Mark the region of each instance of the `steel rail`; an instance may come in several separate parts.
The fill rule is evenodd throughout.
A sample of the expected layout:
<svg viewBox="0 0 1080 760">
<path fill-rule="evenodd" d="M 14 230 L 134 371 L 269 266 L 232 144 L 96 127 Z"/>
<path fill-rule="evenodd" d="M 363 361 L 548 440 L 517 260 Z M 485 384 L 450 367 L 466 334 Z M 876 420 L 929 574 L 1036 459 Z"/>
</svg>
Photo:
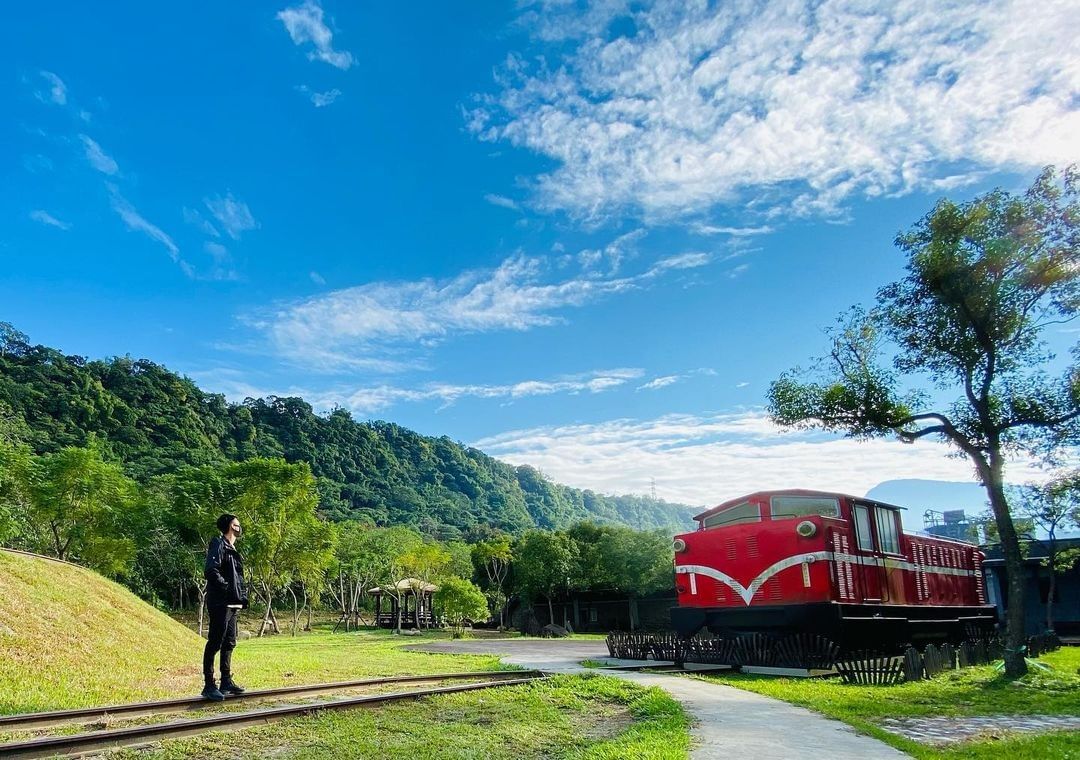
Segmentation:
<svg viewBox="0 0 1080 760">
<path fill-rule="evenodd" d="M 547 676 L 534 675 L 521 678 L 490 681 L 376 695 L 343 698 L 315 704 L 278 706 L 240 713 L 227 713 L 166 723 L 110 729 L 74 735 L 42 737 L 0 745 L 0 758 L 20 759 L 73 756 L 110 749 L 148 744 L 165 739 L 192 736 L 216 730 L 233 730 L 295 717 L 312 715 L 325 711 L 379 706 L 388 703 L 431 696 L 530 683 Z"/>
<path fill-rule="evenodd" d="M 220 704 L 198 696 L 167 700 L 0 716 L 0 731 L 22 731 L 122 717 L 127 718 L 200 709 Z M 393 684 L 420 683 L 455 680 L 505 678 L 540 675 L 539 670 L 513 671 L 500 671 L 464 672 L 375 678 L 247 691 L 241 695 L 226 695 L 226 702 L 231 704 L 239 701 L 315 695 L 360 688 Z"/>
</svg>

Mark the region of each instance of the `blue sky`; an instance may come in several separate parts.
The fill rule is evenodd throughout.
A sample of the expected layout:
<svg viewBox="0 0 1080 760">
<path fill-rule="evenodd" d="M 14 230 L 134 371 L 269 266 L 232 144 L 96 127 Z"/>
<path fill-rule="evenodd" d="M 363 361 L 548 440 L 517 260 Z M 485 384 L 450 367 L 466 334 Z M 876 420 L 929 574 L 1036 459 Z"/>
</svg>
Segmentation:
<svg viewBox="0 0 1080 760">
<path fill-rule="evenodd" d="M 648 492 L 697 504 L 714 503 L 757 487 L 804 486 L 866 492 L 881 482 L 909 477 L 967 481 L 969 468 L 934 444 L 858 443 L 776 431 L 761 414 L 768 382 L 825 347 L 821 331 L 845 306 L 870 302 L 877 286 L 898 276 L 903 262 L 890 242 L 945 194 L 962 200 L 997 185 L 1022 190 L 1043 164 L 1075 161 L 1080 118 L 1076 61 L 1057 55 L 1076 39 L 1078 15 L 1062 4 L 1032 18 L 1019 3 L 674 3 L 573 2 L 368 4 L 309 2 L 156 4 L 33 3 L 13 8 L 0 47 L 8 77 L 2 94 L 0 214 L 3 320 L 70 354 L 147 356 L 230 396 L 301 394 L 321 409 L 345 405 L 359 418 L 381 418 L 471 443 L 513 462 L 532 462 L 560 481 L 610 492 Z M 1076 337 L 1063 331 L 1049 337 L 1059 351 Z"/>
</svg>

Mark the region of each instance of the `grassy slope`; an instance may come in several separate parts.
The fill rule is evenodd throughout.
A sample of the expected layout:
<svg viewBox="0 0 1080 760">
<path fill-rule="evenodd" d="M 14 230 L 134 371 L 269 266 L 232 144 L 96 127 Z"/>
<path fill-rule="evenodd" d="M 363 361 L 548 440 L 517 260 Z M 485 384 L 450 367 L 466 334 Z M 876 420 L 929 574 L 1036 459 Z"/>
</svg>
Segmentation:
<svg viewBox="0 0 1080 760">
<path fill-rule="evenodd" d="M 145 696 L 161 696 L 191 689 L 198 681 L 199 638 L 119 585 L 85 569 L 49 560 L 0 551 L 0 694 L 0 714 L 123 701 L 136 691 Z"/>
<path fill-rule="evenodd" d="M 930 680 L 883 687 L 846 685 L 836 680 L 787 679 L 735 674 L 711 675 L 702 677 L 801 705 L 848 723 L 920 758 L 935 759 L 1009 757 L 1013 760 L 1074 757 L 1080 758 L 1080 732 L 1070 731 L 1039 736 L 1023 735 L 1004 735 L 983 741 L 971 742 L 947 750 L 936 749 L 900 738 L 878 727 L 882 717 L 991 715 L 998 714 L 1080 714 L 1080 648 L 1063 648 L 1038 659 L 1053 669 L 1048 673 L 1035 669 L 1019 681 L 1007 681 L 992 667 L 969 668 L 948 672 Z"/>
</svg>

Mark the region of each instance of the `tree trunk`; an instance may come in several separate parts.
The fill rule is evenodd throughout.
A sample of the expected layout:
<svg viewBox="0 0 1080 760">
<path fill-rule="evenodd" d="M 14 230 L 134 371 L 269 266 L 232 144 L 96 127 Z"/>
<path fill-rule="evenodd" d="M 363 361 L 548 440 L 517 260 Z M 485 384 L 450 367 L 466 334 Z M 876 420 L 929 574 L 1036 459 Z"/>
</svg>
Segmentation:
<svg viewBox="0 0 1080 760">
<path fill-rule="evenodd" d="M 205 604 L 206 588 L 205 584 L 197 584 L 198 595 L 199 597 L 198 620 L 198 634 L 200 637 L 204 636 L 204 616 Z"/>
<path fill-rule="evenodd" d="M 1003 463 L 999 454 L 992 450 L 989 465 L 984 474 L 984 482 L 998 529 L 1004 558 L 1008 593 L 1008 605 L 1006 611 L 1006 636 L 1004 658 L 1006 677 L 1017 678 L 1026 674 L 1027 668 L 1024 649 L 1026 641 L 1024 595 L 1024 560 L 1003 488 Z"/>
<path fill-rule="evenodd" d="M 1052 552 L 1049 558 L 1049 585 L 1046 606 L 1046 623 L 1047 631 L 1054 631 L 1053 614 L 1053 605 L 1054 595 L 1056 588 L 1056 575 L 1054 562 L 1056 558 Z"/>
<path fill-rule="evenodd" d="M 291 634 L 295 638 L 297 631 L 300 611 L 298 608 L 298 603 L 296 594 L 292 584 L 289 584 L 288 589 L 293 601 L 292 623 Z"/>
<path fill-rule="evenodd" d="M 263 595 L 266 605 L 265 612 L 260 625 L 259 631 L 257 635 L 260 639 L 263 636 L 271 618 L 272 612 L 272 595 L 267 585 L 263 583 Z"/>
<path fill-rule="evenodd" d="M 279 623 L 276 617 L 276 614 L 271 606 L 269 609 L 269 615 L 272 631 L 276 634 L 280 634 L 280 628 Z"/>
<path fill-rule="evenodd" d="M 312 612 L 313 605 L 310 603 L 305 584 L 305 586 L 302 586 L 304 608 L 306 608 L 307 617 L 304 631 L 311 632 Z"/>
<path fill-rule="evenodd" d="M 547 599 L 549 610 L 549 624 L 554 624 L 553 607 L 552 600 L 550 596 L 548 596 Z"/>
</svg>

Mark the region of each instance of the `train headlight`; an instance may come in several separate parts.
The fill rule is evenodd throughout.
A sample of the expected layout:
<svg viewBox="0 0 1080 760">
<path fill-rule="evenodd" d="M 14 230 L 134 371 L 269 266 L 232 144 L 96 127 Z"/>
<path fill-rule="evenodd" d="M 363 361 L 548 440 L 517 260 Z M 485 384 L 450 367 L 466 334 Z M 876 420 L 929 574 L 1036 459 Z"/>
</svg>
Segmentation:
<svg viewBox="0 0 1080 760">
<path fill-rule="evenodd" d="M 673 542 L 673 551 L 676 553 L 681 553 L 687 551 L 687 546 L 686 542 L 682 539 L 675 539 Z"/>
<path fill-rule="evenodd" d="M 798 523 L 796 527 L 796 531 L 799 536 L 806 538 L 814 536 L 817 531 L 817 526 L 811 521 L 805 520 Z"/>
</svg>

